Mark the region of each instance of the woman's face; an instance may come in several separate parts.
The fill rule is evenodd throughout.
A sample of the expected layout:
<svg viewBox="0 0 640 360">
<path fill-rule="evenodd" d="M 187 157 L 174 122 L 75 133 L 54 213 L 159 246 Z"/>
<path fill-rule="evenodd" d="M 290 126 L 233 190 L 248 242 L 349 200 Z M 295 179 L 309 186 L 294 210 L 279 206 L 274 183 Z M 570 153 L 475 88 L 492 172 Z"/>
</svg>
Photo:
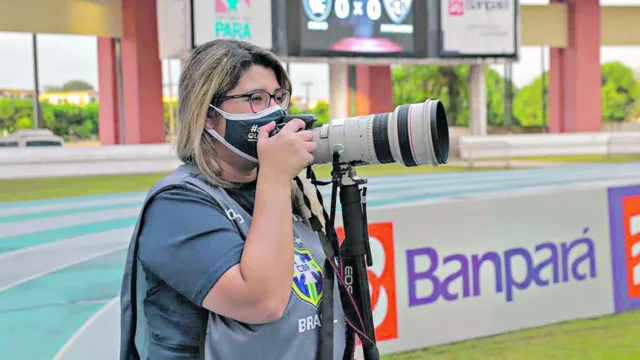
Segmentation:
<svg viewBox="0 0 640 360">
<path fill-rule="evenodd" d="M 275 74 L 272 69 L 259 65 L 254 65 L 247 69 L 239 80 L 235 88 L 228 92 L 225 96 L 239 95 L 249 93 L 258 90 L 262 90 L 272 94 L 280 87 Z M 253 113 L 251 101 L 248 97 L 241 98 L 227 99 L 220 105 L 220 109 L 226 112 L 236 114 Z M 225 132 L 225 124 L 226 120 L 221 116 L 217 116 L 213 123 L 221 135 L 224 136 Z M 269 107 L 277 104 L 274 99 L 270 99 Z M 254 101 L 254 108 L 257 107 Z M 263 103 L 260 107 L 264 107 Z"/>
<path fill-rule="evenodd" d="M 227 96 L 239 95 L 249 93 L 258 90 L 262 90 L 271 94 L 281 87 L 280 86 L 272 69 L 259 65 L 252 65 L 243 75 L 240 79 L 236 87 L 229 92 Z M 238 98 L 234 99 L 228 99 L 222 103 L 221 109 L 230 113 L 250 113 L 254 112 L 251 107 L 251 103 L 248 98 Z M 268 106 L 272 106 L 276 104 L 272 98 Z M 260 108 L 255 108 L 256 112 L 260 111 Z M 254 106 L 258 105 L 254 101 Z M 267 104 L 261 104 L 262 107 Z"/>
<path fill-rule="evenodd" d="M 245 94 L 257 90 L 262 90 L 272 94 L 280 87 L 274 72 L 272 69 L 259 65 L 253 65 L 245 71 L 239 80 L 237 86 L 227 93 L 226 96 Z M 236 114 L 253 113 L 252 107 L 252 103 L 248 97 L 227 99 L 218 107 L 225 112 Z M 255 165 L 247 160 L 240 157 L 221 144 L 217 144 L 217 149 L 220 156 L 228 162 L 237 167 L 244 168 L 255 167 Z M 220 135 L 225 136 L 226 120 L 223 116 L 217 115 L 215 119 L 207 118 L 205 126 L 209 128 L 214 128 Z M 268 107 L 278 105 L 274 99 L 270 99 L 270 104 L 261 103 L 261 107 Z M 253 101 L 253 107 L 256 108 L 256 101 Z"/>
</svg>

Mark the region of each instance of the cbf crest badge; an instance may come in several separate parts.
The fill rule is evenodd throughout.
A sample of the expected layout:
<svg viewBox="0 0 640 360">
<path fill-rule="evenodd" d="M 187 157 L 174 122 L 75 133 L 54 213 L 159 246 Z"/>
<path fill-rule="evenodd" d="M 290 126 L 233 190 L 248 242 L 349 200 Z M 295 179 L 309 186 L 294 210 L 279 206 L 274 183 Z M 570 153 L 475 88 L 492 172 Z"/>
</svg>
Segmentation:
<svg viewBox="0 0 640 360">
<path fill-rule="evenodd" d="M 309 250 L 299 249 L 294 249 L 295 253 L 294 258 L 294 270 L 292 288 L 300 300 L 309 304 L 317 308 L 323 294 L 323 284 L 322 269 L 313 257 Z"/>
<path fill-rule="evenodd" d="M 383 0 L 384 7 L 389 17 L 394 23 L 399 24 L 403 22 L 407 17 L 410 12 L 413 0 Z"/>
</svg>

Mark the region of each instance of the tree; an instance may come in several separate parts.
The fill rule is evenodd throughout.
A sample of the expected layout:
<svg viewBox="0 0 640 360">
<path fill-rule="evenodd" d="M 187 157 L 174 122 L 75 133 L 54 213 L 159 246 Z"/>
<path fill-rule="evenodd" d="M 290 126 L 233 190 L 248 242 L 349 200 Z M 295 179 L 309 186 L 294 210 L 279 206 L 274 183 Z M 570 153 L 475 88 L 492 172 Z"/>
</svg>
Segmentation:
<svg viewBox="0 0 640 360">
<path fill-rule="evenodd" d="M 634 76 L 632 69 L 617 61 L 605 63 L 602 67 L 602 117 L 605 122 L 624 122 L 632 117 L 634 103 L 638 97 L 638 83 Z"/>
<path fill-rule="evenodd" d="M 61 91 L 62 87 L 55 85 L 47 85 L 45 86 L 44 87 L 44 92 L 57 92 Z"/>
<path fill-rule="evenodd" d="M 405 65 L 392 68 L 394 106 L 405 104 L 421 102 L 428 98 L 440 100 L 444 105 L 450 125 L 465 126 L 469 124 L 469 66 L 440 67 L 431 65 L 425 66 L 414 66 Z M 489 124 L 498 125 L 503 123 L 504 113 L 504 99 L 505 81 L 495 70 L 485 67 L 487 82 L 487 116 Z M 514 93 L 518 90 L 513 86 Z"/>
<path fill-rule="evenodd" d="M 428 98 L 441 100 L 448 111 L 448 104 L 449 96 L 447 86 L 447 79 L 444 78 L 436 66 L 426 65 L 411 66 L 407 65 L 404 65 L 392 68 L 393 104 L 394 107 L 405 104 L 424 102 Z M 455 118 L 448 112 L 450 124 L 455 124 Z"/>
<path fill-rule="evenodd" d="M 544 122 L 542 110 L 543 106 L 542 99 L 542 76 L 538 76 L 528 85 L 520 89 L 514 98 L 513 107 L 513 114 L 521 126 L 543 126 Z M 549 118 L 548 107 L 547 108 L 547 119 Z"/>
<path fill-rule="evenodd" d="M 486 66 L 485 70 L 486 78 L 487 115 L 487 121 L 489 125 L 504 125 L 505 97 L 507 86 L 505 79 L 495 70 Z M 511 86 L 511 90 L 514 101 L 518 90 L 512 83 Z M 517 120 L 512 110 L 510 125 L 517 125 Z"/>
<path fill-rule="evenodd" d="M 98 124 L 98 103 L 93 103 L 83 107 L 76 106 L 72 104 L 63 104 L 57 105 L 46 103 L 42 103 L 41 108 L 44 123 L 44 127 L 50 130 L 55 134 L 67 139 L 72 135 L 81 139 L 87 139 L 97 136 Z M 20 99 L 2 98 L 0 101 L 0 133 L 12 133 L 19 129 L 33 128 L 33 101 Z"/>
<path fill-rule="evenodd" d="M 635 100 L 633 105 L 630 110 L 630 120 L 633 121 L 639 119 L 640 119 L 640 98 Z"/>
<path fill-rule="evenodd" d="M 468 106 L 466 101 L 467 85 L 465 67 L 440 67 L 432 65 L 402 65 L 392 69 L 393 102 L 394 107 L 405 104 L 420 103 L 428 99 L 436 99 L 442 102 L 446 110 L 449 125 L 463 125 L 468 122 Z"/>
<path fill-rule="evenodd" d="M 72 80 L 67 82 L 61 87 L 62 92 L 63 91 L 71 91 L 90 90 L 94 90 L 93 85 L 92 85 L 85 81 L 81 80 Z"/>
<path fill-rule="evenodd" d="M 448 96 L 448 102 L 447 106 L 448 112 L 448 120 L 451 125 L 455 125 L 468 124 L 468 112 L 469 108 L 467 99 L 469 98 L 468 86 L 469 70 L 468 66 L 447 66 L 445 67 L 438 67 L 438 71 L 444 80 Z"/>
<path fill-rule="evenodd" d="M 329 122 L 329 105 L 327 102 L 319 101 L 316 104 L 316 106 L 308 110 L 298 108 L 296 105 L 291 104 L 288 110 L 288 115 L 309 114 L 313 114 L 317 116 L 317 120 L 314 124 L 314 127 L 318 127 Z"/>
<path fill-rule="evenodd" d="M 635 100 L 633 105 L 631 109 L 630 118 L 631 121 L 635 120 L 640 119 L 640 97 Z M 640 71 L 636 73 L 636 80 L 638 83 L 640 88 Z"/>
<path fill-rule="evenodd" d="M 19 119 L 18 120 L 16 123 L 16 129 L 19 130 L 33 129 L 33 119 L 31 118 L 24 117 Z"/>
<path fill-rule="evenodd" d="M 33 101 L 28 100 L 5 98 L 0 98 L 0 131 L 6 131 L 9 133 L 16 131 L 19 119 L 28 118 L 33 118 Z"/>
<path fill-rule="evenodd" d="M 316 105 L 311 111 L 314 114 L 318 117 L 317 121 L 314 125 L 315 127 L 323 125 L 328 123 L 330 119 L 329 118 L 329 103 L 327 102 L 322 102 L 318 101 Z"/>
</svg>

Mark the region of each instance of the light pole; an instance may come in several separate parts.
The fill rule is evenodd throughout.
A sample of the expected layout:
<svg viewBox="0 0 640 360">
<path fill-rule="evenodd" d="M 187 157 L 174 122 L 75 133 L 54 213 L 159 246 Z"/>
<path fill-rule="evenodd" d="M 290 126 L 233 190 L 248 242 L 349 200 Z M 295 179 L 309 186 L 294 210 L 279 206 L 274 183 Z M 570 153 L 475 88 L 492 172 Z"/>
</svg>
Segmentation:
<svg viewBox="0 0 640 360">
<path fill-rule="evenodd" d="M 311 81 L 306 81 L 301 83 L 301 85 L 305 87 L 305 94 L 306 106 L 306 110 L 309 110 L 310 108 L 310 88 L 313 84 L 313 82 Z"/>
<path fill-rule="evenodd" d="M 43 128 L 44 126 L 40 107 L 39 98 L 39 81 L 38 62 L 37 39 L 37 34 L 33 32 L 32 37 L 33 56 L 34 76 L 34 123 L 33 125 L 35 129 Z"/>
</svg>

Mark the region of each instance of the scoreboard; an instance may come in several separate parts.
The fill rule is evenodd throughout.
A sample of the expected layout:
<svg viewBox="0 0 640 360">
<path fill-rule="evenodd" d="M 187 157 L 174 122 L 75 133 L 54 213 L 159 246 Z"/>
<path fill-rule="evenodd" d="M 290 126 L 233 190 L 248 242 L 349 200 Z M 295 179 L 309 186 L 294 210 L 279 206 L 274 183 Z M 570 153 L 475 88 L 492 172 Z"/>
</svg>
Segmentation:
<svg viewBox="0 0 640 360">
<path fill-rule="evenodd" d="M 481 58 L 514 59 L 518 57 L 519 41 L 519 0 L 189 0 L 191 4 L 192 48 L 216 38 L 230 38 L 246 40 L 272 50 L 279 56 L 292 61 L 317 58 L 321 61 L 352 61 L 356 58 L 387 58 L 390 64 L 397 58 L 419 62 L 442 58 Z"/>
</svg>

